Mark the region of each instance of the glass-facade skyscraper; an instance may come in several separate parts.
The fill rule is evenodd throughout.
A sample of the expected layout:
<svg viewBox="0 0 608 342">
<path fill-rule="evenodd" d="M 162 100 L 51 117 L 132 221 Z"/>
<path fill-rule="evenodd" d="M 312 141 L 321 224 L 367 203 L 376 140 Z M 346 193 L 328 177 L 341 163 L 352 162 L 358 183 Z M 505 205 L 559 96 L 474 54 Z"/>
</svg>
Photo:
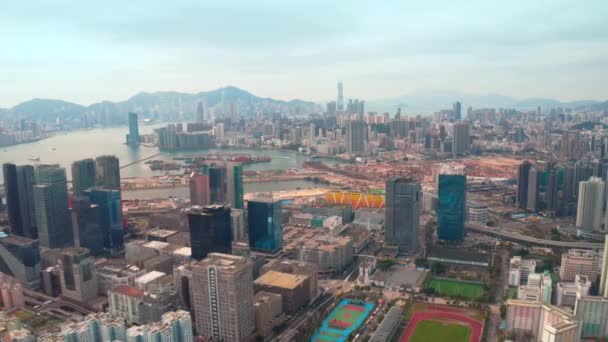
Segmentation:
<svg viewBox="0 0 608 342">
<path fill-rule="evenodd" d="M 466 177 L 463 171 L 455 172 L 449 170 L 440 172 L 439 179 L 438 204 L 437 216 L 438 218 L 438 239 L 448 241 L 460 241 L 464 239 L 465 229 L 464 225 L 466 214 Z"/>
<path fill-rule="evenodd" d="M 282 248 L 283 238 L 281 222 L 281 202 L 273 199 L 271 194 L 270 196 L 259 196 L 252 200 L 248 201 L 248 206 L 247 210 L 248 216 L 249 238 L 250 248 L 254 250 L 273 253 L 278 251 Z"/>
<path fill-rule="evenodd" d="M 243 175 L 243 169 L 241 164 L 237 163 L 227 163 L 227 200 L 232 208 L 239 209 L 244 209 L 244 198 Z"/>
<path fill-rule="evenodd" d="M 4 183 L 9 223 L 12 233 L 21 236 L 34 239 L 37 238 L 37 231 L 34 207 L 33 190 L 33 185 L 35 185 L 35 176 L 33 166 L 29 165 L 18 166 L 10 163 L 3 164 Z"/>
<path fill-rule="evenodd" d="M 138 145 L 139 143 L 139 134 L 138 121 L 138 117 L 137 113 L 131 112 L 128 115 L 129 132 L 126 136 L 126 144 L 129 145 Z"/>
<path fill-rule="evenodd" d="M 36 221 L 38 232 L 38 238 L 41 246 L 49 248 L 62 248 L 72 245 L 73 241 L 72 229 L 68 206 L 68 197 L 66 173 L 64 168 L 52 166 L 45 166 L 37 169 L 37 184 L 33 186 L 33 192 Z"/>
<path fill-rule="evenodd" d="M 79 196 L 83 195 L 84 191 L 90 188 L 95 186 L 95 171 L 96 173 L 95 164 L 95 160 L 90 158 L 73 162 L 71 167 L 72 175 L 73 196 Z"/>
<path fill-rule="evenodd" d="M 209 179 L 210 203 L 219 203 L 221 204 L 226 202 L 227 188 L 227 171 L 225 167 L 215 165 L 208 168 Z"/>
<path fill-rule="evenodd" d="M 16 278 L 27 287 L 31 289 L 39 289 L 41 282 L 41 267 L 40 263 L 41 259 L 38 241 L 14 235 L 8 235 L 4 232 L 0 232 L 0 272 L 8 274 Z"/>
<path fill-rule="evenodd" d="M 124 236 L 122 226 L 122 215 L 120 191 L 95 187 L 87 191 L 88 196 L 91 203 L 99 206 L 100 224 L 103 237 L 103 241 L 104 249 L 111 254 L 116 254 L 124 249 Z"/>
<path fill-rule="evenodd" d="M 96 173 L 96 186 L 100 186 L 107 189 L 111 189 L 120 190 L 120 170 L 119 161 L 117 157 L 108 155 L 97 157 L 95 163 Z"/>
<path fill-rule="evenodd" d="M 392 244 L 396 245 L 398 249 L 398 253 L 403 254 L 413 255 L 419 252 L 420 248 L 419 223 L 420 219 L 421 190 L 419 182 L 406 178 L 391 178 L 386 184 L 385 234 L 385 241 Z"/>
<path fill-rule="evenodd" d="M 210 253 L 223 253 L 230 254 L 232 250 L 231 213 L 229 206 L 219 204 L 202 207 L 194 206 L 187 210 L 188 219 L 191 241 L 192 258 L 199 260 L 203 260 Z"/>
</svg>

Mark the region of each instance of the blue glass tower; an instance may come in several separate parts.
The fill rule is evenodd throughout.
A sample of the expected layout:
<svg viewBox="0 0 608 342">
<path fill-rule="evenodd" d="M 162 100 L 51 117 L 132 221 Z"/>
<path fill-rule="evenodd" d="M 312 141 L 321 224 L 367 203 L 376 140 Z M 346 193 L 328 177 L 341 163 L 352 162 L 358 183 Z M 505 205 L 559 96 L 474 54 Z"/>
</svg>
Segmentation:
<svg viewBox="0 0 608 342">
<path fill-rule="evenodd" d="M 103 234 L 103 241 L 104 249 L 111 254 L 116 254 L 124 249 L 124 239 L 122 225 L 121 198 L 119 190 L 106 189 L 95 187 L 87 191 L 91 204 L 96 204 L 99 208 L 100 222 L 101 230 Z"/>
<path fill-rule="evenodd" d="M 247 210 L 248 214 L 249 240 L 250 248 L 257 251 L 273 253 L 279 251 L 282 247 L 283 238 L 282 234 L 281 217 L 281 205 L 280 201 L 275 201 L 270 197 L 259 197 L 255 199 L 248 201 L 248 206 Z"/>
<path fill-rule="evenodd" d="M 464 227 L 466 209 L 466 176 L 453 174 L 439 174 L 439 181 L 438 206 L 437 214 L 438 220 L 438 237 L 440 240 L 453 241 L 459 241 L 463 240 L 465 232 Z"/>
<path fill-rule="evenodd" d="M 129 132 L 126 137 L 126 144 L 129 145 L 138 145 L 139 143 L 138 117 L 137 113 L 131 112 L 128 114 Z"/>
</svg>

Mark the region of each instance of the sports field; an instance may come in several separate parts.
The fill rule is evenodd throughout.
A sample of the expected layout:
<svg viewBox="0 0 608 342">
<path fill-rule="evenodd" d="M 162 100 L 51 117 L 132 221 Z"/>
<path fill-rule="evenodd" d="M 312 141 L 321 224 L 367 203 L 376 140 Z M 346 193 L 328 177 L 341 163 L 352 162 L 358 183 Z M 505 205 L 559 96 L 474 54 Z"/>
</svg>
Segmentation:
<svg viewBox="0 0 608 342">
<path fill-rule="evenodd" d="M 480 342 L 483 329 L 483 314 L 478 310 L 457 308 L 443 305 L 415 304 L 413 308 L 413 312 L 405 331 L 399 340 L 401 342 L 433 342 L 437 341 L 464 342 Z"/>
<path fill-rule="evenodd" d="M 434 288 L 436 293 L 441 295 L 452 296 L 452 297 L 457 296 L 465 297 L 471 299 L 475 299 L 481 297 L 484 293 L 484 287 L 480 284 L 470 283 L 453 280 L 444 279 L 432 278 L 429 283 L 427 287 L 430 288 Z"/>
<path fill-rule="evenodd" d="M 469 342 L 471 334 L 471 330 L 468 326 L 452 322 L 430 320 L 426 320 L 418 323 L 412 335 L 409 340 L 409 342 L 433 342 L 440 341 L 463 342 Z"/>
<path fill-rule="evenodd" d="M 350 334 L 361 326 L 374 307 L 373 303 L 364 302 L 345 299 L 341 301 L 323 322 L 323 324 L 311 339 L 312 342 L 341 342 L 346 340 Z"/>
</svg>

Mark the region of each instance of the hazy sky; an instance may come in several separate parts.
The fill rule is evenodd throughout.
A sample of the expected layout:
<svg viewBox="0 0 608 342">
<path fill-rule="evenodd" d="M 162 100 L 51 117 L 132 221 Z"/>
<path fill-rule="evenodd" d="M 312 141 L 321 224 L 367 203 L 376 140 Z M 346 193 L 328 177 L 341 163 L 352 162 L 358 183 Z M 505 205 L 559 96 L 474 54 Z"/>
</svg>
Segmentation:
<svg viewBox="0 0 608 342">
<path fill-rule="evenodd" d="M 420 1 L 408 0 L 386 1 L 315 1 L 196 0 L 188 1 L 133 0 L 79 1 L 44 0 L 30 1 L 6 0 L 0 8 L 0 107 L 8 107 L 33 97 L 56 98 L 87 104 L 105 99 L 121 101 L 141 91 L 171 90 L 195 92 L 233 84 L 261 96 L 289 99 L 321 100 L 335 98 L 337 80 L 344 81 L 345 97 L 376 99 L 435 89 L 452 90 L 483 94 L 496 93 L 518 97 L 552 97 L 564 100 L 608 98 L 608 0 L 566 1 L 551 0 L 499 1 Z"/>
</svg>

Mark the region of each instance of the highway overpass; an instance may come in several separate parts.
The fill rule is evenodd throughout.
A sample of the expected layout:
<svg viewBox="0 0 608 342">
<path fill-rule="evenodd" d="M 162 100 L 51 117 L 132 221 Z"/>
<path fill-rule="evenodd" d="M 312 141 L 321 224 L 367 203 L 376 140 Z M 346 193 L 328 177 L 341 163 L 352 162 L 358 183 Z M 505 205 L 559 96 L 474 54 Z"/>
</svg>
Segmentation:
<svg viewBox="0 0 608 342">
<path fill-rule="evenodd" d="M 498 237 L 507 240 L 527 245 L 535 245 L 544 247 L 571 248 L 594 249 L 604 249 L 604 243 L 576 241 L 558 241 L 542 239 L 528 236 L 513 232 L 505 231 L 498 228 L 487 226 L 475 223 L 467 222 L 466 225 L 467 229 L 474 232 Z"/>
</svg>

